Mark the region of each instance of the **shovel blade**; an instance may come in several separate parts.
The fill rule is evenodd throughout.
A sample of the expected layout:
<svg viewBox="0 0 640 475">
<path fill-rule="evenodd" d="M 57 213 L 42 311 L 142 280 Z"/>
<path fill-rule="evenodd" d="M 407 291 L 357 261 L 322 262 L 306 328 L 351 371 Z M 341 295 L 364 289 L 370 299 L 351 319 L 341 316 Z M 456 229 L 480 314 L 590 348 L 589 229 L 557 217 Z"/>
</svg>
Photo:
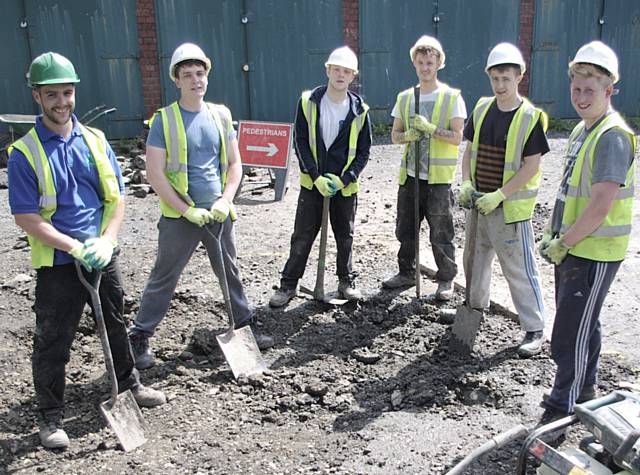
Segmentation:
<svg viewBox="0 0 640 475">
<path fill-rule="evenodd" d="M 140 410 L 131 391 L 127 390 L 119 394 L 113 404 L 111 399 L 100 404 L 100 411 L 118 439 L 124 451 L 127 452 L 136 448 L 142 445 L 146 442 L 146 438 L 144 434 L 145 424 Z"/>
<path fill-rule="evenodd" d="M 307 287 L 303 285 L 300 286 L 300 291 L 308 295 L 312 296 L 314 300 L 326 303 L 332 305 L 340 306 L 345 304 L 349 301 L 346 299 L 342 299 L 329 296 L 331 295 L 322 294 Z"/>
<path fill-rule="evenodd" d="M 481 324 L 483 315 L 482 312 L 464 305 L 460 305 L 457 309 L 452 331 L 449 347 L 450 351 L 462 355 L 468 355 L 472 352 L 477 334 Z"/>
<path fill-rule="evenodd" d="M 244 377 L 261 374 L 268 368 L 257 345 L 254 335 L 249 326 L 246 326 L 239 329 L 231 330 L 216 336 L 219 345 L 230 367 L 235 378 Z"/>
</svg>

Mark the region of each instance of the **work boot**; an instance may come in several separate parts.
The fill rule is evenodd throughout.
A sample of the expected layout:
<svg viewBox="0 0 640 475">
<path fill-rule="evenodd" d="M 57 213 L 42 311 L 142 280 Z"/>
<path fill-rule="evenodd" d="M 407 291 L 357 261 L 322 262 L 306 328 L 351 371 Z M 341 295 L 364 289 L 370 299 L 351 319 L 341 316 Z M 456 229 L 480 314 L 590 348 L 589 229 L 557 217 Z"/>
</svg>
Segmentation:
<svg viewBox="0 0 640 475">
<path fill-rule="evenodd" d="M 273 347 L 275 343 L 273 337 L 266 334 L 259 328 L 256 317 L 252 317 L 252 318 L 241 324 L 237 328 L 239 329 L 249 325 L 256 341 L 257 346 L 261 350 L 265 350 Z"/>
<path fill-rule="evenodd" d="M 67 449 L 70 443 L 69 439 L 66 433 L 63 429 L 62 418 L 62 414 L 56 411 L 48 414 L 45 413 L 41 414 L 39 424 L 39 436 L 42 444 L 45 448 L 54 449 Z"/>
<path fill-rule="evenodd" d="M 382 287 L 388 289 L 394 289 L 403 287 L 407 287 L 415 285 L 415 275 L 408 273 L 400 272 L 392 277 L 382 282 Z"/>
<path fill-rule="evenodd" d="M 140 383 L 132 388 L 131 391 L 139 407 L 145 407 L 149 408 L 161 405 L 167 402 L 165 394 L 158 390 L 145 386 Z"/>
<path fill-rule="evenodd" d="M 546 408 L 535 428 L 537 429 L 569 416 L 567 412 L 555 408 L 547 407 Z M 539 438 L 544 442 L 548 444 L 558 444 L 564 440 L 566 433 L 566 427 L 564 427 L 541 435 Z"/>
<path fill-rule="evenodd" d="M 576 401 L 576 404 L 580 404 L 597 398 L 597 391 L 595 385 L 591 385 L 583 387 Z M 544 404 L 551 398 L 551 390 L 544 390 L 542 397 L 542 402 L 540 405 L 541 407 L 545 408 L 548 407 Z"/>
<path fill-rule="evenodd" d="M 526 333 L 517 351 L 518 355 L 522 358 L 529 358 L 540 353 L 544 342 L 544 338 L 543 331 L 533 331 L 531 332 L 526 332 Z"/>
<path fill-rule="evenodd" d="M 435 299 L 441 301 L 449 301 L 453 296 L 453 281 L 439 281 L 437 289 L 435 295 Z"/>
<path fill-rule="evenodd" d="M 288 302 L 296 296 L 296 288 L 286 288 L 282 287 L 274 293 L 270 299 L 269 304 L 272 307 L 277 308 L 285 306 Z"/>
<path fill-rule="evenodd" d="M 135 361 L 135 366 L 139 371 L 153 367 L 155 363 L 154 355 L 149 346 L 148 337 L 142 333 L 129 333 L 129 337 Z"/>
<path fill-rule="evenodd" d="M 362 295 L 360 291 L 355 288 L 354 281 L 351 277 L 342 277 L 339 279 L 338 292 L 341 297 L 349 301 L 357 301 L 362 299 Z"/>
</svg>

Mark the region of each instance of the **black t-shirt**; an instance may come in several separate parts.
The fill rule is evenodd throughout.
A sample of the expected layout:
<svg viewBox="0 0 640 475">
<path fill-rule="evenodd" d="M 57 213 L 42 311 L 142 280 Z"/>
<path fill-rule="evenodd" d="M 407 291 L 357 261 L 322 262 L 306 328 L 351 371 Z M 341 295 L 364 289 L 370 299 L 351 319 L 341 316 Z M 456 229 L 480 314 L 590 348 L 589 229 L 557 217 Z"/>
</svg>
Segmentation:
<svg viewBox="0 0 640 475">
<path fill-rule="evenodd" d="M 495 100 L 487 112 L 483 121 L 479 136 L 478 152 L 475 177 L 476 189 L 481 192 L 493 192 L 502 186 L 502 181 L 508 131 L 514 116 L 519 108 L 506 112 L 500 110 Z M 525 157 L 537 154 L 543 155 L 548 152 L 550 148 L 540 121 L 538 121 L 525 144 L 522 156 Z M 464 138 L 473 143 L 474 132 L 473 115 L 471 114 L 464 128 Z"/>
</svg>

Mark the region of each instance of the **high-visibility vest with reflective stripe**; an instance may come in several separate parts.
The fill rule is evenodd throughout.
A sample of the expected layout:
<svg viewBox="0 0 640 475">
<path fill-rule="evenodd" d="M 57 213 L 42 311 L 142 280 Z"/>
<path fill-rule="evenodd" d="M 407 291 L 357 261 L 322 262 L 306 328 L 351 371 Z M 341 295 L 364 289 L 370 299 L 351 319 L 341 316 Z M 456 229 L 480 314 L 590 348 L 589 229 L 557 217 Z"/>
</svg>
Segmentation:
<svg viewBox="0 0 640 475">
<path fill-rule="evenodd" d="M 620 261 L 624 259 L 628 246 L 631 231 L 635 173 L 635 159 L 628 170 L 625 180 L 625 184 L 618 189 L 617 195 L 610 210 L 601 225 L 587 237 L 582 240 L 569 250 L 569 254 L 592 260 L 609 262 Z M 607 117 L 587 135 L 578 153 L 572 173 L 569 179 L 569 185 L 563 211 L 561 233 L 566 233 L 580 216 L 591 200 L 592 174 L 596 147 L 599 140 L 604 133 L 613 128 L 617 128 L 626 133 L 630 138 L 634 155 L 637 147 L 636 136 L 618 113 L 614 112 Z M 584 122 L 580 122 L 575 128 L 570 137 L 567 150 L 570 150 L 573 143 L 580 135 L 584 128 Z M 584 166 L 587 159 L 589 164 Z"/>
<path fill-rule="evenodd" d="M 546 132 L 548 125 L 548 117 L 546 113 L 532 104 L 524 97 L 523 102 L 516 112 L 508 129 L 502 182 L 503 186 L 514 177 L 524 164 L 523 150 L 526 143 L 537 123 L 540 119 L 544 131 Z M 519 190 L 503 202 L 504 219 L 506 224 L 532 219 L 541 177 L 541 169 Z M 476 171 L 480 132 L 483 121 L 491 105 L 495 101 L 495 97 L 483 97 L 478 100 L 473 112 L 474 135 L 471 152 L 471 173 L 472 181 L 475 187 Z"/>
<path fill-rule="evenodd" d="M 312 91 L 303 91 L 301 98 L 301 104 L 304 115 L 308 125 L 309 146 L 317 166 L 318 163 L 317 142 L 316 127 L 318 115 L 317 106 L 315 102 L 310 100 Z M 349 135 L 349 146 L 347 160 L 342 172 L 343 174 L 348 170 L 356 155 L 358 136 L 364 125 L 369 108 L 367 104 L 363 103 L 363 113 L 355 117 L 351 124 Z M 350 196 L 359 191 L 359 183 L 357 179 L 341 190 L 342 195 L 346 197 Z M 300 174 L 300 182 L 301 186 L 310 190 L 313 188 L 313 182 L 310 175 L 301 171 Z"/>
<path fill-rule="evenodd" d="M 23 153 L 34 170 L 37 178 L 39 193 L 39 215 L 50 224 L 57 207 L 57 194 L 52 172 L 47 155 L 34 127 L 27 134 L 12 145 L 9 154 L 14 147 Z M 100 184 L 102 189 L 103 211 L 101 226 L 101 234 L 103 233 L 113 216 L 120 198 L 120 193 L 118 181 L 106 151 L 106 139 L 102 131 L 84 126 L 78 123 L 83 138 L 95 160 Z M 35 269 L 54 266 L 54 248 L 38 240 L 34 236 L 28 235 L 28 240 L 30 244 L 32 265 Z"/>
<path fill-rule="evenodd" d="M 430 140 L 429 155 L 428 182 L 432 184 L 450 184 L 454 180 L 457 164 L 459 147 L 436 138 L 432 136 Z M 459 90 L 452 88 L 441 82 L 442 90 L 438 93 L 431 116 L 431 123 L 442 129 L 448 129 L 455 105 L 460 94 Z M 410 129 L 410 120 L 414 115 L 415 106 L 414 89 L 410 88 L 398 94 L 396 104 L 405 130 Z M 400 166 L 399 183 L 402 187 L 406 181 L 407 177 L 407 157 L 411 146 L 408 142 L 405 146 Z"/>
<path fill-rule="evenodd" d="M 153 115 L 149 122 L 150 127 L 158 113 L 161 114 L 166 147 L 166 154 L 165 175 L 173 188 L 188 205 L 193 206 L 194 202 L 188 194 L 187 137 L 178 102 L 175 102 L 169 106 L 161 109 Z M 229 134 L 232 127 L 232 120 L 230 110 L 225 106 L 220 104 L 206 103 L 220 135 L 220 173 L 223 191 L 226 183 L 228 168 L 227 151 L 229 147 Z M 171 218 L 177 218 L 182 215 L 160 198 L 160 206 L 163 216 Z"/>
</svg>

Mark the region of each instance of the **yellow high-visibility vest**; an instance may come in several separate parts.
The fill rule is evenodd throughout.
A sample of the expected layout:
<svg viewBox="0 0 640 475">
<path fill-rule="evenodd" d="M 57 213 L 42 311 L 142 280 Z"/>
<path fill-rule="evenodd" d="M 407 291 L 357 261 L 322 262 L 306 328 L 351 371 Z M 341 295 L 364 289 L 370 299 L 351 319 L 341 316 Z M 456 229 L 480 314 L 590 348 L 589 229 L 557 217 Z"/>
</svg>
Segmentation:
<svg viewBox="0 0 640 475">
<path fill-rule="evenodd" d="M 628 170 L 625 180 L 625 184 L 619 188 L 617 195 L 610 210 L 601 225 L 587 237 L 582 240 L 569 250 L 569 254 L 597 261 L 613 262 L 623 260 L 626 254 L 630 237 L 632 221 L 635 174 L 635 159 Z M 605 132 L 613 128 L 618 128 L 627 134 L 630 138 L 634 156 L 637 145 L 637 140 L 634 133 L 625 122 L 618 112 L 614 112 L 606 117 L 586 137 L 580 149 L 570 178 L 562 219 L 561 233 L 566 233 L 579 217 L 591 200 L 592 172 L 596 148 L 599 140 Z M 584 129 L 584 122 L 580 122 L 574 129 L 570 137 L 567 150 L 570 150 L 572 145 Z"/>
</svg>

